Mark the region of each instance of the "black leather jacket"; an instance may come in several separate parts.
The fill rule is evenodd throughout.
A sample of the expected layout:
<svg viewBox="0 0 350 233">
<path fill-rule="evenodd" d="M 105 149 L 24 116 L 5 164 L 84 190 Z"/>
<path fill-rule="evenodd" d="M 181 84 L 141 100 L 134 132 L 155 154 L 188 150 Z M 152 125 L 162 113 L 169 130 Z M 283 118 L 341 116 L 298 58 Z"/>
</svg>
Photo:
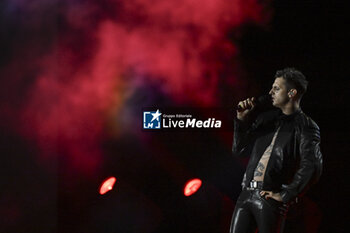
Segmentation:
<svg viewBox="0 0 350 233">
<path fill-rule="evenodd" d="M 320 133 L 319 128 L 315 122 L 300 110 L 290 115 L 284 115 L 279 109 L 261 113 L 252 124 L 236 120 L 234 123 L 234 138 L 232 151 L 235 156 L 251 156 L 242 182 L 243 187 L 249 187 L 249 183 L 253 178 L 254 171 L 265 149 L 271 142 L 273 135 L 278 127 L 281 127 L 271 154 L 265 173 L 262 190 L 280 192 L 283 202 L 288 203 L 304 193 L 310 185 L 317 181 L 322 171 L 322 155 L 320 149 Z"/>
</svg>

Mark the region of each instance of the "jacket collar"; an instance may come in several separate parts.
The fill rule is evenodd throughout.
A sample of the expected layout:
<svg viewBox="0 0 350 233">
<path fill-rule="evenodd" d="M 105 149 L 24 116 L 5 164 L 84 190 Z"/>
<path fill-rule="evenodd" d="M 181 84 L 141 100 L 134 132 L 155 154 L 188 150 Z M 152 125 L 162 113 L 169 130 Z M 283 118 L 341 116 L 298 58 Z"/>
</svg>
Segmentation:
<svg viewBox="0 0 350 233">
<path fill-rule="evenodd" d="M 289 121 L 294 119 L 295 117 L 296 116 L 300 114 L 301 112 L 302 114 L 302 111 L 300 107 L 298 110 L 297 110 L 293 113 L 289 115 L 284 114 L 280 109 L 279 112 L 278 119 L 282 121 Z"/>
</svg>

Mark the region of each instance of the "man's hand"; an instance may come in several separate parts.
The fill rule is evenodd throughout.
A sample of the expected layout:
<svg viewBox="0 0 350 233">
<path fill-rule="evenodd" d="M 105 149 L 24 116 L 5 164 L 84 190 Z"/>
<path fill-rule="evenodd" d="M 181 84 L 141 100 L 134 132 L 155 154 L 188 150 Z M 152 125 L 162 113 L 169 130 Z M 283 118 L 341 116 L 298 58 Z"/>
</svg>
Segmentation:
<svg viewBox="0 0 350 233">
<path fill-rule="evenodd" d="M 274 193 L 271 191 L 261 191 L 260 194 L 262 196 L 266 199 L 272 198 L 273 199 L 277 201 L 282 202 L 282 199 L 280 193 Z"/>
<path fill-rule="evenodd" d="M 255 97 L 253 97 L 239 102 L 238 105 L 241 109 L 242 110 L 237 110 L 237 119 L 244 121 L 249 113 L 254 109 L 256 104 L 255 103 Z"/>
</svg>

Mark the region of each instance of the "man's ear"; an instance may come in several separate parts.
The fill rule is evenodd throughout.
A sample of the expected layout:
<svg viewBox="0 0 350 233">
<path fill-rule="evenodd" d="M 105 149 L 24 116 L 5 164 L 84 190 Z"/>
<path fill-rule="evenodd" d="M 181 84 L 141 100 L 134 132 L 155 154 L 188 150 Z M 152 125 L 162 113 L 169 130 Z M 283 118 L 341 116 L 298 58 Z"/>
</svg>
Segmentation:
<svg viewBox="0 0 350 233">
<path fill-rule="evenodd" d="M 297 94 L 297 90 L 295 89 L 290 89 L 288 93 L 288 96 L 291 98 L 295 97 Z"/>
</svg>

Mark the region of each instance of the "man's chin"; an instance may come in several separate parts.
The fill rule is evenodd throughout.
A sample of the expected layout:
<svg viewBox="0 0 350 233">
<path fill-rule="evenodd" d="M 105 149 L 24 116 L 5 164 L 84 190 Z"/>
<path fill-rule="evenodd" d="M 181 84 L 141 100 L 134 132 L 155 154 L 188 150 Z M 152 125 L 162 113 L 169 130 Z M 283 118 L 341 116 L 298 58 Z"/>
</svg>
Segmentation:
<svg viewBox="0 0 350 233">
<path fill-rule="evenodd" d="M 278 109 L 279 105 L 273 101 L 272 104 L 272 106 L 277 107 Z"/>
</svg>

